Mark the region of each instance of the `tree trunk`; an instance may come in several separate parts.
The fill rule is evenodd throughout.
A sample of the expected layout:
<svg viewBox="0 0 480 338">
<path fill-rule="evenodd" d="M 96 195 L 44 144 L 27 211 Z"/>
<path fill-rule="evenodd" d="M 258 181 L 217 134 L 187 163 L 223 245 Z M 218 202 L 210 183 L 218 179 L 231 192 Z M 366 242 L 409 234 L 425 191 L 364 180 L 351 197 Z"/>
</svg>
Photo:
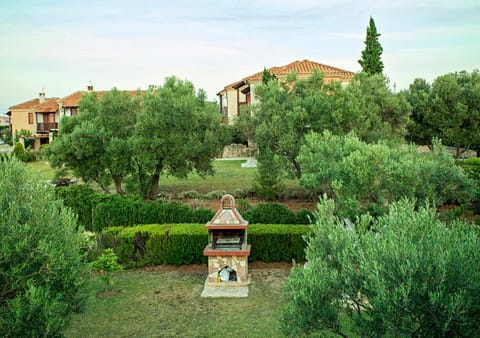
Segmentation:
<svg viewBox="0 0 480 338">
<path fill-rule="evenodd" d="M 151 177 L 150 188 L 148 195 L 147 194 L 146 199 L 153 200 L 155 199 L 158 194 L 158 187 L 160 175 L 160 173 L 156 171 Z"/>
<path fill-rule="evenodd" d="M 154 200 L 157 197 L 158 193 L 158 187 L 160 176 L 163 169 L 162 162 L 163 161 L 159 161 L 157 164 L 154 174 L 150 177 L 150 188 L 148 193 L 146 197 L 146 199 Z"/>
<path fill-rule="evenodd" d="M 113 178 L 115 186 L 116 192 L 121 195 L 125 194 L 125 193 L 122 188 L 122 176 L 118 175 L 119 176 L 114 176 Z"/>
</svg>

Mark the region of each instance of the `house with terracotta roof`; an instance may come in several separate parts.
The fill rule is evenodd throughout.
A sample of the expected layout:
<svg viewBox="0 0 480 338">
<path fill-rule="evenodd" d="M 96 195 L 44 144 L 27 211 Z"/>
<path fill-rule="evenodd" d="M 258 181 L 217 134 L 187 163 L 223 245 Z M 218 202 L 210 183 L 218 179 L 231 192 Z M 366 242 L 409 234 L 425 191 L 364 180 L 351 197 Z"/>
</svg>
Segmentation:
<svg viewBox="0 0 480 338">
<path fill-rule="evenodd" d="M 261 71 L 225 86 L 217 95 L 219 97 L 220 111 L 224 120 L 231 124 L 239 114 L 241 106 L 246 105 L 254 104 L 256 100 L 255 95 L 255 87 L 261 84 L 263 71 Z M 267 69 L 270 74 L 275 76 L 280 81 L 285 81 L 288 74 L 293 73 L 297 74 L 297 79 L 302 80 L 309 78 L 315 70 L 323 74 L 324 78 L 324 82 L 328 83 L 333 81 L 337 81 L 343 83 L 348 83 L 352 78 L 354 74 L 353 72 L 307 60 L 293 62 L 284 66 L 272 67 Z"/>
<path fill-rule="evenodd" d="M 15 132 L 19 133 L 23 129 L 28 131 L 33 135 L 21 138 L 21 143 L 26 139 L 30 139 L 34 140 L 34 149 L 39 151 L 41 144 L 48 144 L 56 132 L 58 132 L 58 127 L 60 119 L 65 116 L 70 117 L 78 114 L 79 103 L 84 95 L 94 90 L 92 85 L 88 85 L 86 91 L 77 91 L 62 98 L 46 98 L 44 93 L 39 93 L 39 97 L 17 105 L 10 107 L 8 113 L 10 116 L 10 121 L 12 137 L 15 138 Z M 141 90 L 129 91 L 125 91 L 133 97 L 146 92 Z M 95 91 L 100 98 L 107 91 Z"/>
<path fill-rule="evenodd" d="M 15 133 L 19 133 L 23 130 L 29 131 L 32 135 L 23 137 L 19 140 L 24 143 L 25 138 L 33 140 L 35 150 L 39 150 L 41 145 L 49 143 L 54 133 L 58 132 L 58 124 L 62 116 L 72 116 L 77 114 L 78 108 L 78 104 L 85 91 L 79 91 L 62 98 L 55 97 L 47 98 L 44 92 L 39 93 L 39 97 L 10 107 L 8 113 L 10 117 L 10 121 L 12 137 L 15 137 Z M 92 91 L 93 87 L 89 85 L 87 91 Z"/>
</svg>

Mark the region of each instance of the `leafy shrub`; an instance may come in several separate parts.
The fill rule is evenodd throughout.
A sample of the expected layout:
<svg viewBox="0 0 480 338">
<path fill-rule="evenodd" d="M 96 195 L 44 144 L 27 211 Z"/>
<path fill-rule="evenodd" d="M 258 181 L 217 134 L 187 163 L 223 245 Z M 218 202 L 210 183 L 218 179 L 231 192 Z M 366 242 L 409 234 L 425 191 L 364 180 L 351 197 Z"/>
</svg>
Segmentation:
<svg viewBox="0 0 480 338">
<path fill-rule="evenodd" d="M 43 183 L 40 179 L 30 180 L 22 163 L 14 157 L 7 161 L 0 162 L 0 203 L 2 209 L 0 223 L 0 337 L 53 337 L 60 336 L 72 312 L 79 310 L 85 298 L 84 289 L 89 274 L 81 251 L 84 243 L 82 234 L 76 231 L 76 223 L 74 214 L 56 198 L 53 189 Z"/>
<path fill-rule="evenodd" d="M 222 198 L 222 196 L 226 194 L 226 191 L 222 191 L 224 190 L 220 191 L 211 191 L 205 194 L 205 198 L 206 198 L 210 200 L 214 199 L 218 199 L 218 200 Z"/>
<path fill-rule="evenodd" d="M 158 200 L 153 202 L 134 199 L 128 197 L 116 195 L 106 195 L 110 197 L 94 206 L 92 218 L 94 231 L 99 231 L 105 227 L 116 226 L 129 226 L 137 224 L 148 224 L 157 223 L 161 224 L 170 223 L 188 223 L 192 222 L 196 219 L 201 220 L 207 215 L 205 211 L 201 210 L 196 213 L 189 207 L 179 202 L 169 202 Z"/>
<path fill-rule="evenodd" d="M 259 260 L 265 262 L 282 262 L 303 261 L 305 258 L 305 243 L 303 236 L 309 232 L 309 228 L 304 225 L 267 224 L 253 224 L 248 229 L 248 243 L 252 245 L 252 250 L 249 258 L 250 262 Z"/>
<path fill-rule="evenodd" d="M 191 220 L 192 223 L 203 223 L 203 224 L 208 222 L 214 217 L 215 213 L 215 212 L 207 208 L 198 208 L 193 211 L 193 216 Z"/>
<path fill-rule="evenodd" d="M 468 159 L 455 162 L 462 167 L 467 175 L 469 177 L 473 179 L 479 184 L 480 184 L 480 158 L 470 158 Z"/>
<path fill-rule="evenodd" d="M 96 203 L 98 194 L 88 185 L 81 184 L 77 185 L 73 185 L 58 187 L 55 191 L 57 198 L 62 199 L 65 205 L 73 210 L 73 211 L 78 217 L 78 224 L 89 230 L 93 230 L 92 223 L 92 209 Z"/>
<path fill-rule="evenodd" d="M 368 213 L 377 217 L 386 213 L 390 204 L 403 198 L 415 199 L 419 206 L 428 203 L 439 206 L 448 203 L 468 205 L 476 193 L 474 184 L 455 163 L 452 155 L 445 150 L 440 143 L 435 144 L 433 153 L 419 154 L 414 146 L 379 143 L 375 144 L 367 144 L 354 135 L 338 136 L 327 131 L 320 135 L 313 133 L 307 136 L 297 159 L 302 169 L 301 185 L 314 193 L 324 192 L 335 198 L 337 211 L 339 215 L 353 219 L 357 216 Z"/>
<path fill-rule="evenodd" d="M 203 195 L 197 191 L 195 190 L 191 190 L 187 191 L 181 192 L 177 194 L 177 198 L 182 199 L 199 199 L 203 197 Z"/>
<path fill-rule="evenodd" d="M 12 152 L 15 157 L 22 161 L 25 161 L 26 154 L 25 153 L 25 149 L 22 143 L 18 142 L 17 142 L 14 147 Z"/>
<path fill-rule="evenodd" d="M 369 216 L 363 216 L 350 228 L 346 229 L 342 220 L 334 215 L 335 203 L 324 198 L 319 205 L 317 224 L 312 227 L 312 236 L 308 237 L 306 253 L 308 262 L 307 267 L 297 266 L 293 269 L 284 289 L 285 305 L 282 311 L 282 328 L 287 335 L 302 336 L 311 334 L 327 336 L 327 331 L 345 336 L 342 325 L 347 315 L 355 325 L 356 335 L 364 337 L 380 336 L 393 337 L 469 337 L 479 335 L 480 323 L 477 319 L 480 306 L 480 271 L 478 248 L 480 244 L 480 232 L 470 224 L 457 221 L 446 226 L 437 216 L 435 208 L 416 208 L 413 202 L 402 200 L 391 205 L 387 214 L 374 220 Z M 364 231 L 362 223 L 374 221 L 371 230 Z"/>
<path fill-rule="evenodd" d="M 102 254 L 98 256 L 96 260 L 90 263 L 91 268 L 98 273 L 98 277 L 105 283 L 105 291 L 109 291 L 109 286 L 113 284 L 113 280 L 112 279 L 111 274 L 116 271 L 122 271 L 123 267 L 117 263 L 117 257 L 111 248 L 109 248 L 104 250 Z"/>
<path fill-rule="evenodd" d="M 290 210 L 285 206 L 278 203 L 260 203 L 244 213 L 242 216 L 252 224 L 258 223 L 263 224 L 296 224 L 297 220 L 296 219 L 295 213 Z"/>
<path fill-rule="evenodd" d="M 249 204 L 248 200 L 244 199 L 237 199 L 235 202 L 236 209 L 242 214 L 243 213 L 251 209 L 253 207 Z"/>
<path fill-rule="evenodd" d="M 301 209 L 303 210 L 298 211 L 296 216 L 297 222 L 296 220 L 296 224 L 313 224 L 315 221 L 315 212 L 305 209 Z"/>
</svg>

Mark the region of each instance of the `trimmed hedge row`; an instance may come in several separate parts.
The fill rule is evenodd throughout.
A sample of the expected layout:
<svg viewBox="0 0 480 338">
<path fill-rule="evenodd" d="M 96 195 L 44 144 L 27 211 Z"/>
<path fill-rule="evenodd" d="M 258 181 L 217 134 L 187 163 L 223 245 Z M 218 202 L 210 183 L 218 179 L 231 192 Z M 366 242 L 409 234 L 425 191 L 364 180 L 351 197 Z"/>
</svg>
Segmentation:
<svg viewBox="0 0 480 338">
<path fill-rule="evenodd" d="M 208 241 L 208 234 L 204 224 L 150 224 L 131 227 L 114 227 L 106 228 L 98 237 L 98 250 L 101 251 L 105 248 L 110 247 L 115 251 L 119 258 L 119 262 L 130 268 L 163 264 L 178 265 L 207 263 L 207 258 L 203 256 L 203 251 Z M 303 261 L 305 257 L 305 243 L 303 238 L 311 229 L 306 225 L 251 224 L 248 229 L 248 243 L 252 245 L 252 250 L 248 261 L 279 262 Z"/>
<path fill-rule="evenodd" d="M 78 223 L 86 229 L 98 232 L 105 228 L 115 226 L 130 226 L 138 224 L 198 223 L 205 223 L 211 220 L 215 212 L 209 209 L 203 208 L 194 209 L 181 203 L 161 200 L 153 201 L 146 201 L 126 196 L 105 194 L 96 192 L 87 185 L 73 185 L 64 187 L 58 187 L 56 191 L 57 197 L 63 200 L 65 205 L 71 208 L 78 216 Z M 296 214 L 285 206 L 278 203 L 261 203 L 253 207 L 245 206 L 246 211 L 241 211 L 243 217 L 252 224 L 310 224 L 314 218 L 314 212 L 307 210 L 301 210 Z"/>
</svg>

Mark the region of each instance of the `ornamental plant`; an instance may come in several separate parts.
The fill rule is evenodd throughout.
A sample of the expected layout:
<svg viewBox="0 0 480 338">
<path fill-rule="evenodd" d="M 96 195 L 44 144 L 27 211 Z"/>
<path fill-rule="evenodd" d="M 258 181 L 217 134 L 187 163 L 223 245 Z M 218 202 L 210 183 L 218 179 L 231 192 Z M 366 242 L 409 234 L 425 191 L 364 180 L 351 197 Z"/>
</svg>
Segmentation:
<svg viewBox="0 0 480 338">
<path fill-rule="evenodd" d="M 105 292 L 109 292 L 109 286 L 113 284 L 113 282 L 111 274 L 116 271 L 122 271 L 124 267 L 117 263 L 118 259 L 116 255 L 111 248 L 107 248 L 103 252 L 94 262 L 90 263 L 91 268 L 98 273 L 99 279 L 105 282 Z"/>
</svg>

